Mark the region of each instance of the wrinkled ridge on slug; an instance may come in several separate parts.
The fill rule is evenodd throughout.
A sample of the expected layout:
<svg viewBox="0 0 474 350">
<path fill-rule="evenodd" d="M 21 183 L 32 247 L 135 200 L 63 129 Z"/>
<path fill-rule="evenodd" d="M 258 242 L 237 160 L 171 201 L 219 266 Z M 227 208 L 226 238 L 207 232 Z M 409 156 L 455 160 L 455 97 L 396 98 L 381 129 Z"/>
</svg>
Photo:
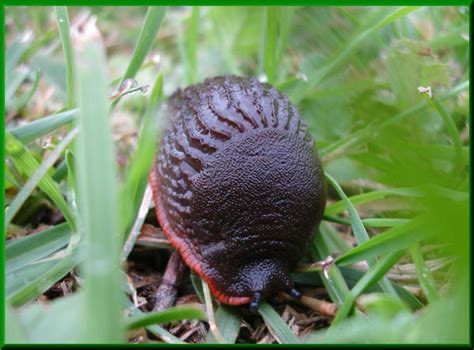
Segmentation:
<svg viewBox="0 0 474 350">
<path fill-rule="evenodd" d="M 293 287 L 289 272 L 302 256 L 315 228 L 321 220 L 325 204 L 325 185 L 321 165 L 312 140 L 294 105 L 270 85 L 260 83 L 257 79 L 223 75 L 177 91 L 169 98 L 166 111 L 167 126 L 162 135 L 157 155 L 150 176 L 158 218 L 164 232 L 189 266 L 207 282 L 213 295 L 222 302 L 236 305 L 250 302 L 253 295 L 258 292 L 265 297 Z"/>
</svg>

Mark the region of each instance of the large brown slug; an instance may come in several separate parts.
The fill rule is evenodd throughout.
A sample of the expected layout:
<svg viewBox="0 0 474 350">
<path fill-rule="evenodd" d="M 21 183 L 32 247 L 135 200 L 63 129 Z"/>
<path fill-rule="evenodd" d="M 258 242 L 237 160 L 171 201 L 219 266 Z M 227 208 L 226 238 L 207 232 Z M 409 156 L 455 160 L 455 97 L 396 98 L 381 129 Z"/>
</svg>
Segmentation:
<svg viewBox="0 0 474 350">
<path fill-rule="evenodd" d="M 150 174 L 157 216 L 164 232 L 190 268 L 207 282 L 213 295 L 223 303 L 237 305 L 252 302 L 251 307 L 256 308 L 260 298 L 274 297 L 286 290 L 297 296 L 289 273 L 301 258 L 322 218 L 326 200 L 326 191 L 323 170 L 312 140 L 294 105 L 273 87 L 255 79 L 235 76 L 219 76 L 175 92 L 168 101 L 166 111 L 167 124 L 162 135 L 157 156 Z"/>
</svg>

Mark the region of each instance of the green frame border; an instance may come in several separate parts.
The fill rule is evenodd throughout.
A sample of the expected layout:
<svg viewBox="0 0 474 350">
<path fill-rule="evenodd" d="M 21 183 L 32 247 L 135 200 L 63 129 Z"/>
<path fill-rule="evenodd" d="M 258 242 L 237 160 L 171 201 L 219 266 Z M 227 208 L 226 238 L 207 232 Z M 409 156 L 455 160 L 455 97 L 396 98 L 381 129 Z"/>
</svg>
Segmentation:
<svg viewBox="0 0 474 350">
<path fill-rule="evenodd" d="M 246 6 L 253 5 L 264 6 L 268 5 L 291 6 L 297 6 L 301 5 L 312 6 L 398 6 L 403 5 L 414 6 L 418 5 L 427 6 L 455 6 L 470 5 L 473 1 L 465 0 L 406 0 L 402 1 L 390 0 L 377 0 L 373 1 L 367 0 L 340 0 L 336 2 L 333 0 L 296 0 L 292 1 L 286 0 L 226 0 L 213 0 L 200 1 L 194 0 L 160 0 L 156 1 L 148 0 L 137 0 L 132 2 L 128 0 L 100 0 L 96 1 L 76 0 L 65 1 L 43 0 L 38 1 L 30 0 L 14 1 L 16 0 L 3 0 L 1 5 L 8 6 L 51 6 L 60 4 L 70 6 L 102 6 L 113 5 L 130 6 L 161 5 L 184 6 L 200 5 L 201 6 Z"/>
<path fill-rule="evenodd" d="M 474 8 L 472 0 L 408 0 L 403 1 L 385 0 L 372 1 L 368 0 L 341 0 L 337 2 L 329 0 L 296 0 L 292 1 L 284 0 L 227 0 L 223 1 L 213 0 L 202 1 L 164 0 L 157 1 L 143 0 L 128 1 L 124 0 L 110 0 L 88 1 L 83 0 L 61 1 L 42 0 L 38 1 L 30 0 L 15 1 L 11 0 L 3 0 L 0 7 L 2 48 L 0 56 L 0 62 L 3 67 L 0 74 L 1 91 L 5 91 L 5 72 L 4 68 L 5 56 L 5 6 L 51 6 L 60 4 L 70 6 L 110 6 L 114 5 L 131 6 L 163 5 L 184 6 L 200 5 L 209 6 L 244 6 L 253 5 L 257 6 L 268 5 L 293 6 L 307 5 L 314 6 L 389 6 L 402 5 L 443 6 L 469 6 L 470 39 L 473 35 L 472 14 Z M 0 347 L 20 348 L 25 345 L 5 345 L 5 327 L 6 323 L 5 314 L 5 267 L 4 263 L 5 255 L 5 243 L 3 238 L 0 243 L 0 304 L 2 308 L 0 336 Z M 470 335 L 469 344 L 463 345 L 431 345 L 415 344 L 414 347 L 433 347 L 438 348 L 443 347 L 472 348 L 472 293 L 469 296 L 470 324 Z M 469 230 L 471 234 L 468 239 L 470 244 L 469 251 L 469 272 L 470 276 L 469 287 L 472 292 L 472 217 L 469 214 Z M 5 138 L 5 121 L 3 116 L 0 121 L 0 158 L 3 164 L 5 160 L 4 142 Z M 4 208 L 4 166 L 0 167 L 0 189 L 2 194 L 0 198 L 0 203 Z M 472 84 L 469 88 L 469 125 L 472 126 Z M 472 206 L 472 175 L 469 171 L 469 210 Z M 39 344 L 33 346 L 54 348 L 65 346 L 58 344 Z M 4 94 L 0 101 L 0 110 L 5 114 L 5 99 Z M 375 347 L 380 345 L 374 344 L 361 345 L 355 343 L 353 347 Z M 220 347 L 223 345 L 201 344 L 195 344 L 199 347 Z M 472 149 L 470 148 L 469 157 L 469 169 L 472 170 Z M 472 54 L 468 71 L 472 82 Z M 226 346 L 246 347 L 252 344 L 233 344 Z M 3 215 L 0 224 L 1 232 L 5 232 Z M 137 346 L 153 347 L 162 345 L 148 344 L 139 344 Z M 401 346 L 393 344 L 384 344 L 384 347 L 392 348 Z M 328 347 L 346 347 L 348 344 L 335 344 Z M 136 346 L 137 344 L 120 344 L 119 347 Z M 73 344 L 67 344 L 71 347 L 81 347 L 85 345 Z M 165 346 L 181 347 L 183 345 L 163 344 Z M 315 347 L 311 344 L 306 344 L 299 347 Z M 115 347 L 118 345 L 102 345 L 102 347 Z M 471 54 L 472 52 L 472 39 L 469 44 Z M 280 345 L 261 344 L 265 347 Z M 291 347 L 295 346 L 287 344 L 282 346 Z M 469 148 L 472 140 L 469 136 Z M 414 346 L 408 344 L 405 346 Z"/>
<path fill-rule="evenodd" d="M 3 238 L 5 236 L 4 217 L 2 214 L 2 218 L 0 221 L 0 227 L 2 234 L 2 238 L 0 244 L 0 297 L 1 299 L 0 304 L 2 307 L 3 312 L 1 316 L 1 328 L 0 333 L 1 345 L 3 348 L 5 336 L 5 326 L 6 322 L 5 317 L 5 262 L 5 242 Z M 5 136 L 5 120 L 4 116 L 5 110 L 5 96 L 3 92 L 0 102 L 0 109 L 2 112 L 2 117 L 0 121 L 0 157 L 2 164 L 0 168 L 0 203 L 2 208 L 4 208 L 4 178 L 5 146 L 4 142 Z M 4 64 L 5 58 L 5 37 L 4 14 L 4 8 L 2 5 L 0 9 L 1 15 L 1 28 L 2 48 L 0 58 L 0 62 L 2 66 L 0 73 L 0 81 L 1 91 L 5 91 L 5 68 Z"/>
</svg>

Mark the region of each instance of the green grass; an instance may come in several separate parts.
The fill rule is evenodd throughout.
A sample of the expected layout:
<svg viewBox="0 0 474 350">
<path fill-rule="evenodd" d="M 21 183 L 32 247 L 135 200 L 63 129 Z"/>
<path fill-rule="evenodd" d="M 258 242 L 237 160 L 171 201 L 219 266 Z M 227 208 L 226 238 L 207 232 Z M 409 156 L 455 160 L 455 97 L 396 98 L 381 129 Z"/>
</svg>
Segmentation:
<svg viewBox="0 0 474 350">
<path fill-rule="evenodd" d="M 467 343 L 469 339 L 469 146 L 469 12 L 467 7 L 141 7 L 50 7 L 26 8 L 6 7 L 5 98 L 5 158 L 6 289 L 6 343 L 77 342 L 88 343 L 153 342 L 182 343 L 181 335 L 162 323 L 181 321 L 186 328 L 203 321 L 206 325 L 200 339 L 206 343 L 233 343 L 267 341 L 283 343 Z M 283 314 L 284 307 L 263 302 L 257 315 L 248 316 L 238 308 L 217 303 L 196 275 L 190 275 L 200 305 L 182 305 L 157 312 L 146 312 L 132 303 L 136 290 L 125 273 L 140 240 L 139 227 L 150 219 L 142 205 L 146 190 L 148 172 L 155 153 L 161 126 L 161 102 L 177 89 L 219 74 L 250 75 L 273 84 L 294 102 L 316 142 L 327 177 L 329 199 L 322 222 L 295 277 L 298 287 L 325 289 L 326 299 L 338 307 L 335 318 L 321 316 L 327 323 L 316 323 L 303 337 Z M 141 93 L 128 93 L 109 100 L 119 84 L 133 77 Z M 162 265 L 166 262 L 170 245 L 154 244 L 153 252 Z M 243 319 L 253 328 L 264 327 L 259 339 L 250 339 L 242 327 Z M 304 318 L 315 312 L 292 301 L 288 304 Z M 78 31 L 75 23 L 84 13 L 90 24 Z M 50 297 L 67 283 L 69 294 Z M 419 93 L 418 87 L 431 87 L 432 96 Z M 55 220 L 45 222 L 42 213 Z M 411 270 L 396 276 L 409 265 Z"/>
<path fill-rule="evenodd" d="M 67 7 L 55 7 L 56 16 L 57 20 L 57 24 L 62 46 L 64 55 L 65 66 L 66 70 L 66 79 L 67 91 L 66 108 L 71 110 L 74 106 L 75 95 L 74 86 L 74 68 L 73 51 L 70 36 L 70 25 Z"/>
<path fill-rule="evenodd" d="M 81 272 L 84 277 L 83 302 L 82 316 L 85 321 L 80 329 L 81 335 L 95 343 L 123 342 L 120 301 L 119 264 L 120 243 L 117 196 L 118 188 L 114 147 L 111 131 L 107 85 L 108 81 L 105 51 L 101 37 L 94 22 L 87 22 L 81 32 L 74 33 L 73 40 L 76 44 L 75 59 L 75 76 L 79 118 L 78 122 L 79 132 L 76 148 L 77 160 L 75 165 L 77 181 L 77 193 L 81 194 L 78 205 L 80 221 L 79 231 L 82 237 L 83 244 L 79 248 L 84 256 Z"/>
</svg>

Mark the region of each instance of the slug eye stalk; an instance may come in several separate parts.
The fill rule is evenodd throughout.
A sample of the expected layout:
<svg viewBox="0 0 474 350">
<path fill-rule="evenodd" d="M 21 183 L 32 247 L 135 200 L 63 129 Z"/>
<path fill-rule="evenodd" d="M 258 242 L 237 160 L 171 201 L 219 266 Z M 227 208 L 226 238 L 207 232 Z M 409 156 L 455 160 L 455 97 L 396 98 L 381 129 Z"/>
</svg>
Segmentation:
<svg viewBox="0 0 474 350">
<path fill-rule="evenodd" d="M 258 308 L 262 298 L 262 296 L 260 292 L 256 292 L 252 297 L 252 299 L 250 303 L 249 304 L 249 311 L 254 314 L 257 312 Z"/>
</svg>

